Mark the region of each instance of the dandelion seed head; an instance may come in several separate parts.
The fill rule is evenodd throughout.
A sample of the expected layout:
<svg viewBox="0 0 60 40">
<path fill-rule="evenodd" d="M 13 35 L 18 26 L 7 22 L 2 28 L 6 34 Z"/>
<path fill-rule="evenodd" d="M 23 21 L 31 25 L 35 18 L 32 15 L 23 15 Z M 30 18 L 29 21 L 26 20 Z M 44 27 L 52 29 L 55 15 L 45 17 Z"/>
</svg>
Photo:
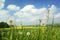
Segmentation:
<svg viewBox="0 0 60 40">
<path fill-rule="evenodd" d="M 30 32 L 27 32 L 27 35 L 30 35 Z"/>
</svg>

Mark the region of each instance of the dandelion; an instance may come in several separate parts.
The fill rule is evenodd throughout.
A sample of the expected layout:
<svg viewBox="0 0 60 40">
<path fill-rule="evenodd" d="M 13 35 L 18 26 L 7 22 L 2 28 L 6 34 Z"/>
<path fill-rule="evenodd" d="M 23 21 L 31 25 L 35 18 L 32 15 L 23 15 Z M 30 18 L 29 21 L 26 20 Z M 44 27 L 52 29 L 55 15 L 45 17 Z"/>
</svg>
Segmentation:
<svg viewBox="0 0 60 40">
<path fill-rule="evenodd" d="M 9 21 L 12 26 L 12 22 L 14 21 L 11 20 Z"/>
<path fill-rule="evenodd" d="M 45 20 L 41 20 L 41 24 L 40 25 L 42 26 L 46 26 L 46 18 Z"/>
<path fill-rule="evenodd" d="M 14 23 L 14 18 L 12 17 L 8 19 L 7 22 L 9 25 L 13 25 Z"/>
<path fill-rule="evenodd" d="M 28 37 L 30 34 L 30 32 L 27 32 Z"/>
</svg>

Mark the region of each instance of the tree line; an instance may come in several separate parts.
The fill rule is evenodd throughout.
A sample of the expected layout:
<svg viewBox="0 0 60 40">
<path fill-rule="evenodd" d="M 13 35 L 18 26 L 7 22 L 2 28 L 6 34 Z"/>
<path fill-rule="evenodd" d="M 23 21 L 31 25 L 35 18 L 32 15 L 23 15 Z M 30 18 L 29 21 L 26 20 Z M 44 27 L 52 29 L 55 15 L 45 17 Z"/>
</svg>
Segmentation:
<svg viewBox="0 0 60 40">
<path fill-rule="evenodd" d="M 9 28 L 11 26 L 9 25 L 5 22 L 0 22 L 0 28 Z"/>
</svg>

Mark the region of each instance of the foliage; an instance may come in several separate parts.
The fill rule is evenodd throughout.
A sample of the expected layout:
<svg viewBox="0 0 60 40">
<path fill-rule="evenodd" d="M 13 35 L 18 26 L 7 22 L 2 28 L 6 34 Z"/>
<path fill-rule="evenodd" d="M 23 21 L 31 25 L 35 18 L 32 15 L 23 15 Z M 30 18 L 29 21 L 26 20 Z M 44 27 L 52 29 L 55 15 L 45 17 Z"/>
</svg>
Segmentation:
<svg viewBox="0 0 60 40">
<path fill-rule="evenodd" d="M 4 22 L 0 22 L 0 28 L 9 28 L 9 25 L 8 24 Z"/>
</svg>

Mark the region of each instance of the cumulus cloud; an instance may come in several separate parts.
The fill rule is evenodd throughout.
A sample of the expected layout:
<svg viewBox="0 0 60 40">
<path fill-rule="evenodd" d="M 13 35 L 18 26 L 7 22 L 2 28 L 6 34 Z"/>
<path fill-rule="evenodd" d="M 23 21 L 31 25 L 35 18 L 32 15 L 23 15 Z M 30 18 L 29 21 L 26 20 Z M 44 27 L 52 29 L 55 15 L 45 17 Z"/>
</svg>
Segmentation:
<svg viewBox="0 0 60 40">
<path fill-rule="evenodd" d="M 60 18 L 60 13 L 58 13 L 53 17 L 56 18 Z"/>
<path fill-rule="evenodd" d="M 17 11 L 20 10 L 20 7 L 15 5 L 8 5 L 7 9 L 9 10 L 13 10 Z"/>
<path fill-rule="evenodd" d="M 54 23 L 60 23 L 60 13 L 58 13 L 54 15 Z"/>
<path fill-rule="evenodd" d="M 5 0 L 0 0 L 0 23 L 2 21 L 6 22 L 10 15 L 9 16 L 9 11 L 4 9 L 3 10 L 4 6 Z"/>
<path fill-rule="evenodd" d="M 0 10 L 0 22 L 3 21 L 5 21 L 6 22 L 9 16 L 8 12 L 9 14 L 9 11 L 5 10 Z"/>
<path fill-rule="evenodd" d="M 32 23 L 33 21 L 33 23 L 38 22 L 39 19 L 46 19 L 46 14 L 48 13 L 48 9 L 49 9 L 50 10 L 50 14 L 49 14 L 51 18 L 52 16 L 52 14 L 56 11 L 56 7 L 57 6 L 53 5 L 49 8 L 47 9 L 47 8 L 44 7 L 39 9 L 35 8 L 35 6 L 33 5 L 26 5 L 25 7 L 20 10 L 20 11 L 15 13 L 14 15 L 19 17 L 20 19 L 17 20 L 21 20 L 22 18 L 22 22 L 25 23 L 30 23 L 28 22 Z M 27 20 L 28 20 L 28 21 L 27 22 Z"/>
<path fill-rule="evenodd" d="M 54 13 L 57 9 L 55 5 L 52 5 L 50 9 L 49 7 L 50 13 Z"/>
<path fill-rule="evenodd" d="M 0 6 L 1 4 L 0 9 L 0 21 L 8 21 L 12 19 L 15 25 L 15 22 L 17 24 L 21 24 L 21 22 L 24 24 L 38 24 L 39 19 L 46 19 L 46 15 L 48 12 L 48 9 L 51 11 L 50 12 L 50 17 L 53 17 L 51 15 L 55 12 L 57 8 L 56 7 L 55 5 L 51 5 L 51 7 L 50 8 L 47 9 L 46 7 L 40 8 L 39 9 L 37 8 L 33 5 L 27 5 L 21 9 L 20 8 L 19 6 L 13 5 L 9 5 L 7 6 L 7 10 L 1 9 L 5 6 L 4 5 L 5 0 L 0 0 Z M 60 16 L 58 13 L 56 16 L 56 18 Z M 11 14 L 12 10 L 13 11 L 14 11 L 12 16 Z M 10 23 L 8 22 L 7 22 L 8 24 Z M 17 13 L 14 13 L 15 12 Z"/>
<path fill-rule="evenodd" d="M 34 5 L 26 5 L 25 7 L 21 9 L 21 11 L 25 11 L 26 12 L 30 11 L 35 8 Z"/>
<path fill-rule="evenodd" d="M 4 8 L 4 6 L 5 0 L 0 0 L 0 9 Z"/>
</svg>

